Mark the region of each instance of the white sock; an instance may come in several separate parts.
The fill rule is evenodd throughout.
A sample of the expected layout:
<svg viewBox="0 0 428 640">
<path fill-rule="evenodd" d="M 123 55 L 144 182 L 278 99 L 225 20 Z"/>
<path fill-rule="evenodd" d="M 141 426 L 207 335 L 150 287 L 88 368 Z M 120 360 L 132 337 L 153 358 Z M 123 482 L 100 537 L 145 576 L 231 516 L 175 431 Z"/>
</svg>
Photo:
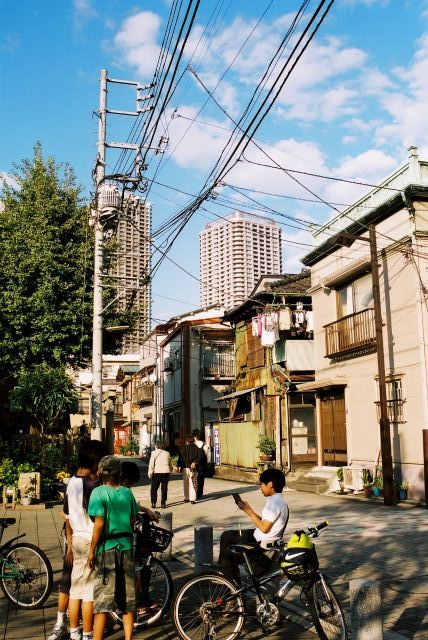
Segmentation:
<svg viewBox="0 0 428 640">
<path fill-rule="evenodd" d="M 58 625 L 65 626 L 67 623 L 67 616 L 66 612 L 59 612 L 58 610 L 57 615 L 57 620 L 56 624 Z"/>
</svg>

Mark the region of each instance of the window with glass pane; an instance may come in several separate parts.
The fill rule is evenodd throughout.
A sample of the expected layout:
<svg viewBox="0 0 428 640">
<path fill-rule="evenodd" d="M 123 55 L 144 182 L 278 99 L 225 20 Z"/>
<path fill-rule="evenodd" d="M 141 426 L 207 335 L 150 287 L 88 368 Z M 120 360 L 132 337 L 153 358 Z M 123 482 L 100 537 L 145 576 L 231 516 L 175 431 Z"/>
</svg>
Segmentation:
<svg viewBox="0 0 428 640">
<path fill-rule="evenodd" d="M 404 408 L 405 400 L 403 392 L 403 384 L 401 378 L 394 378 L 386 381 L 386 390 L 388 419 L 392 423 L 402 423 L 406 422 L 404 415 Z M 380 418 L 380 409 L 379 390 L 379 386 L 377 385 L 378 400 L 376 402 L 378 421 Z"/>
<path fill-rule="evenodd" d="M 372 277 L 370 273 L 360 278 L 353 282 L 353 293 L 354 307 L 353 311 L 356 312 L 365 310 L 365 309 L 373 307 L 373 300 Z"/>
</svg>

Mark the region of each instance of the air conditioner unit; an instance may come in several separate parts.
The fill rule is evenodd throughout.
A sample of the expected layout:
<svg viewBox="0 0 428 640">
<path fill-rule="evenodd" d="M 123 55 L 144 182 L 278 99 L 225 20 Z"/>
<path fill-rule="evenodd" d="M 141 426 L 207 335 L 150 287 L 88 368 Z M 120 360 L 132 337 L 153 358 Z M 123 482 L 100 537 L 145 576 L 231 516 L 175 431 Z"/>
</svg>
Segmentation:
<svg viewBox="0 0 428 640">
<path fill-rule="evenodd" d="M 164 371 L 170 371 L 170 372 L 174 371 L 175 367 L 175 361 L 173 356 L 169 356 L 165 358 L 164 363 Z"/>
<path fill-rule="evenodd" d="M 364 469 L 361 467 L 355 467 L 349 466 L 347 467 L 343 467 L 344 481 L 344 487 L 351 490 L 356 491 L 363 491 L 363 473 Z"/>
</svg>

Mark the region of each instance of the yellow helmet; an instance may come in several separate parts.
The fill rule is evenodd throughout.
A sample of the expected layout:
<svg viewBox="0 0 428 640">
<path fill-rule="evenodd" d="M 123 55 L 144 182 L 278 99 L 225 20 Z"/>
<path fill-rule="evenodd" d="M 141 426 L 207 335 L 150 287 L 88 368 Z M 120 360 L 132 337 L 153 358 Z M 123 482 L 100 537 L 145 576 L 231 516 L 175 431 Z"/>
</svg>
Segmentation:
<svg viewBox="0 0 428 640">
<path fill-rule="evenodd" d="M 287 549 L 294 548 L 313 549 L 313 543 L 305 532 L 297 532 L 291 536 L 289 540 L 287 545 Z"/>
</svg>

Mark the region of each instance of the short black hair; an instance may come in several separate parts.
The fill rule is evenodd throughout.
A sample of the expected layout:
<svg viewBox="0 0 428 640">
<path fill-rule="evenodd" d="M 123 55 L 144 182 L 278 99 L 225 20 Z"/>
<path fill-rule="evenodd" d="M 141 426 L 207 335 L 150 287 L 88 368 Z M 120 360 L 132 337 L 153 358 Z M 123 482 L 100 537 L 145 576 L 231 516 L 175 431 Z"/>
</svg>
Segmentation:
<svg viewBox="0 0 428 640">
<path fill-rule="evenodd" d="M 137 464 L 133 462 L 125 461 L 121 463 L 121 481 L 126 480 L 130 482 L 131 484 L 135 484 L 139 481 L 140 477 L 140 470 Z"/>
<path fill-rule="evenodd" d="M 268 468 L 260 474 L 259 480 L 265 484 L 271 481 L 276 493 L 281 493 L 286 484 L 285 475 L 280 469 Z"/>
<path fill-rule="evenodd" d="M 107 447 L 100 440 L 86 440 L 81 446 L 78 452 L 78 466 L 87 469 L 94 469 L 102 458 L 108 454 Z"/>
</svg>

